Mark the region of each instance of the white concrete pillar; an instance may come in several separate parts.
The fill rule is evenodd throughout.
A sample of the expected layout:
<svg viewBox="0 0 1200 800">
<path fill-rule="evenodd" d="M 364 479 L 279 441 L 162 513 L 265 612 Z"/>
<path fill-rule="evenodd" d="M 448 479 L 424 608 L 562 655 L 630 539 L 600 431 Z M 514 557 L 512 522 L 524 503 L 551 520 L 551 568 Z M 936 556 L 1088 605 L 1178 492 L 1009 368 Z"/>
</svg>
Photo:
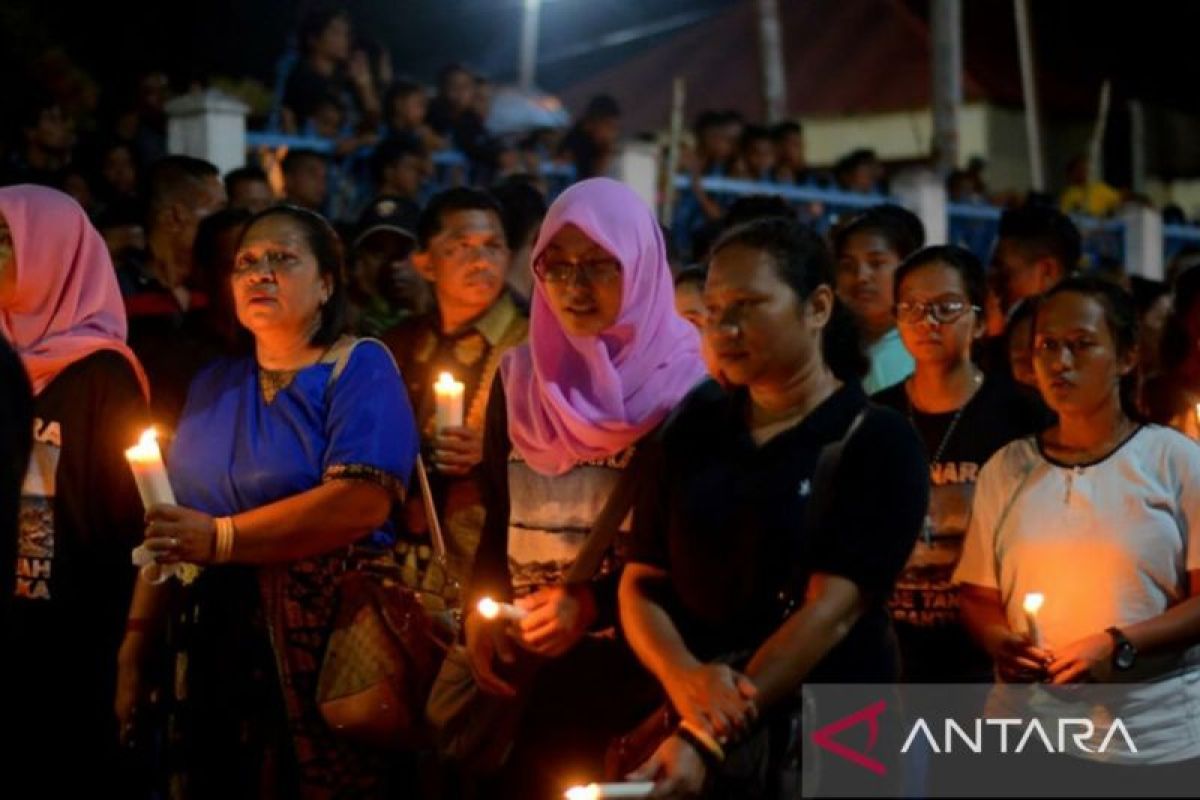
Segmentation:
<svg viewBox="0 0 1200 800">
<path fill-rule="evenodd" d="M 617 160 L 615 177 L 628 185 L 642 198 L 652 210 L 658 207 L 659 149 L 652 143 L 632 141 L 624 144 Z"/>
<path fill-rule="evenodd" d="M 946 183 L 930 168 L 915 168 L 901 172 L 891 182 L 892 193 L 902 205 L 918 216 L 921 220 L 925 229 L 926 245 L 943 244 L 947 242 L 949 233 Z"/>
<path fill-rule="evenodd" d="M 1156 280 L 1163 280 L 1165 273 L 1163 249 L 1163 224 L 1161 214 L 1153 208 L 1138 204 L 1128 204 L 1120 210 L 1119 218 L 1125 223 L 1125 251 L 1124 256 L 1126 273 Z"/>
<path fill-rule="evenodd" d="M 193 93 L 175 98 L 167 103 L 168 125 L 168 153 L 192 156 L 212 162 L 223 174 L 246 164 L 246 119 L 250 109 L 239 100 L 214 89 L 210 89 L 202 93 Z"/>
</svg>

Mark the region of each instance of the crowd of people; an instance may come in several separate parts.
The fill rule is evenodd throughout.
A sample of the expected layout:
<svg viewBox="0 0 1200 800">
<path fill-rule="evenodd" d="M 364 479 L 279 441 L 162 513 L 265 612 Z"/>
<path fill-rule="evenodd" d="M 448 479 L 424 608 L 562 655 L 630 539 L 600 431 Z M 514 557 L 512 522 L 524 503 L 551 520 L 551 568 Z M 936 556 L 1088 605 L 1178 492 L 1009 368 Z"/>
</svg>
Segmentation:
<svg viewBox="0 0 1200 800">
<path fill-rule="evenodd" d="M 562 143 L 584 178 L 553 199 L 486 135 L 480 104 L 488 86 L 455 66 L 428 107 L 421 87 L 393 80 L 379 51 L 355 49 L 345 14 L 314 15 L 301 30 L 302 59 L 286 89 L 287 126 L 372 148 L 373 193 L 354 222 L 328 217 L 327 157 L 293 150 L 282 163 L 283 190 L 252 163 L 223 175 L 208 161 L 162 152 L 162 84 L 152 75 L 89 171 L 78 167 L 60 106 L 40 102 L 21 118 L 22 144 L 10 152 L 0 202 L 0 607 L 13 728 L 14 789 L 52 795 L 86 775 L 91 786 L 126 797 L 551 797 L 598 778 L 653 780 L 656 796 L 783 797 L 804 778 L 802 685 L 816 683 L 1060 684 L 1120 680 L 1141 684 L 1123 718 L 1169 725 L 1175 747 L 1163 763 L 1182 774 L 1200 767 L 1200 692 L 1200 266 L 1159 282 L 1081 274 L 1081 233 L 1059 208 L 1034 202 L 1004 212 L 990 264 L 960 246 L 927 243 L 921 220 L 899 205 L 878 204 L 818 231 L 811 211 L 765 195 L 717 204 L 698 183 L 668 228 L 630 188 L 608 177 L 620 111 L 601 98 Z M 394 590 L 435 597 L 460 614 L 458 649 L 482 695 L 521 700 L 514 723 L 488 730 L 503 753 L 482 769 L 427 741 L 400 749 L 368 745 L 330 724 L 319 697 L 349 575 L 395 574 Z M 806 166 L 800 126 L 759 129 L 721 112 L 701 116 L 685 171 L 797 183 L 826 180 Z M 175 502 L 145 506 L 123 454 L 151 424 L 162 440 Z M 431 190 L 428 156 L 447 143 L 491 165 L 478 184 Z M 864 150 L 845 159 L 830 178 L 847 191 L 872 192 L 882 179 L 879 161 Z M 200 565 L 195 580 L 152 583 L 130 561 L 143 544 L 159 565 Z M 819 779 L 842 793 L 874 776 L 827 758 Z M 444 420 L 438 385 L 444 372 L 460 385 L 462 420 Z M 697 234 L 687 268 L 670 251 L 679 224 Z M 1035 640 L 1021 605 L 1027 593 L 1046 594 Z M 1100 779 L 1137 789 L 1137 777 L 1097 761 Z M 478 611 L 483 598 L 509 605 L 498 620 Z"/>
</svg>

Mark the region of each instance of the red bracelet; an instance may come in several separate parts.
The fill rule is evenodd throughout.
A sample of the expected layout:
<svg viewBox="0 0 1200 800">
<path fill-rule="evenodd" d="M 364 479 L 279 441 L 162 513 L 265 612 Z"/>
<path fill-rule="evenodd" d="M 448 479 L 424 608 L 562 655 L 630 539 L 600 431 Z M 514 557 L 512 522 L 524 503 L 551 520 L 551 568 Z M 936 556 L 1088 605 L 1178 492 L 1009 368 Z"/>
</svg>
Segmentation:
<svg viewBox="0 0 1200 800">
<path fill-rule="evenodd" d="M 126 633 L 147 633 L 151 631 L 153 620 L 149 618 L 128 618 L 126 624 Z"/>
</svg>

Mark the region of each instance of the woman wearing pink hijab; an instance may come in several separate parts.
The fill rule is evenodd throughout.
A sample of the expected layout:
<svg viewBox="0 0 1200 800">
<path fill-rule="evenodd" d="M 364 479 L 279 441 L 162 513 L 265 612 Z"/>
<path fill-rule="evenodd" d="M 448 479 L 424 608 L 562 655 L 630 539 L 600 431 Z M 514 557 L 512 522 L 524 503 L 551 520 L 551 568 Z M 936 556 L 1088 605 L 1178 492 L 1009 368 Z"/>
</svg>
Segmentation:
<svg viewBox="0 0 1200 800">
<path fill-rule="evenodd" d="M 602 178 L 583 181 L 562 194 L 550 208 L 533 251 L 534 284 L 529 342 L 507 354 L 488 409 L 484 461 L 486 518 L 468 596 L 510 600 L 527 613 L 519 623 L 494 622 L 469 612 L 466 623 L 468 653 L 479 686 L 501 696 L 515 691 L 502 675 L 517 647 L 549 659 L 538 672 L 499 792 L 511 797 L 561 796 L 563 778 L 598 776 L 604 742 L 638 717 L 638 687 L 653 690 L 627 649 L 614 638 L 616 584 L 628 519 L 620 526 L 615 545 L 592 581 L 567 585 L 564 580 L 584 540 L 642 439 L 659 425 L 705 373 L 695 329 L 674 313 L 673 288 L 661 232 L 650 210 L 631 189 L 618 182 Z"/>
<path fill-rule="evenodd" d="M 117 725 L 112 709 L 117 659 L 135 576 L 129 553 L 141 540 L 143 509 L 123 453 L 146 424 L 147 385 L 141 367 L 126 345 L 124 309 L 105 243 L 74 200 L 55 190 L 34 186 L 0 187 L 0 334 L 18 354 L 34 391 L 33 449 L 20 498 L 15 563 L 0 564 L 0 569 L 14 570 L 12 604 L 3 629 L 4 662 L 16 674 L 6 679 L 5 716 L 21 734 L 7 737 L 21 775 L 36 776 L 38 793 L 58 795 L 54 782 L 86 774 L 93 787 L 115 788 Z M 72 769 L 38 769 L 46 758 L 68 758 Z"/>
</svg>

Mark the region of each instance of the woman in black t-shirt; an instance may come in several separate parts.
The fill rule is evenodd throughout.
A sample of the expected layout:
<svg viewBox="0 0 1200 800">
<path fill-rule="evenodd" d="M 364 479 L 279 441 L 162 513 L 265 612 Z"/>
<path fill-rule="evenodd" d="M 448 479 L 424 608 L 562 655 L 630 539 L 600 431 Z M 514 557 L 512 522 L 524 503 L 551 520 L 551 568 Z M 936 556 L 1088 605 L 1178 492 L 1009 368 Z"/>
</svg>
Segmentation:
<svg viewBox="0 0 1200 800">
<path fill-rule="evenodd" d="M 631 647 L 661 684 L 682 724 L 635 774 L 656 781 L 663 795 L 701 792 L 720 797 L 761 796 L 779 791 L 780 764 L 768 762 L 768 784 L 736 780 L 724 769 L 710 769 L 701 756 L 722 751 L 794 752 L 790 714 L 802 682 L 890 682 L 897 677 L 897 659 L 885 603 L 916 537 L 927 502 L 926 466 L 918 439 L 900 414 L 868 406 L 857 379 L 864 365 L 851 320 L 833 297 L 831 256 L 818 235 L 792 220 L 762 219 L 729 232 L 715 247 L 705 288 L 708 317 L 704 339 L 728 392 L 712 381 L 695 390 L 655 442 L 654 460 L 635 511 L 634 544 L 620 587 L 621 622 Z M 833 475 L 827 482 L 816 477 L 817 461 L 825 446 L 845 441 Z M 858 785 L 841 783 L 835 758 L 823 770 L 840 791 Z"/>
<path fill-rule="evenodd" d="M 986 290 L 984 267 L 968 250 L 954 246 L 933 246 L 914 253 L 895 272 L 896 315 L 901 339 L 915 360 L 916 370 L 907 380 L 873 396 L 872 400 L 906 414 L 921 437 L 930 463 L 930 504 L 922 531 L 889 604 L 901 648 L 903 677 L 910 682 L 991 682 L 991 661 L 972 641 L 960 624 L 956 589 L 949 580 L 962 552 L 977 472 L 992 454 L 1009 442 L 1036 431 L 1044 420 L 1038 405 L 1026 399 L 1011 381 L 986 376 L 971 360 L 971 345 L 985 332 L 982 311 Z"/>
</svg>

